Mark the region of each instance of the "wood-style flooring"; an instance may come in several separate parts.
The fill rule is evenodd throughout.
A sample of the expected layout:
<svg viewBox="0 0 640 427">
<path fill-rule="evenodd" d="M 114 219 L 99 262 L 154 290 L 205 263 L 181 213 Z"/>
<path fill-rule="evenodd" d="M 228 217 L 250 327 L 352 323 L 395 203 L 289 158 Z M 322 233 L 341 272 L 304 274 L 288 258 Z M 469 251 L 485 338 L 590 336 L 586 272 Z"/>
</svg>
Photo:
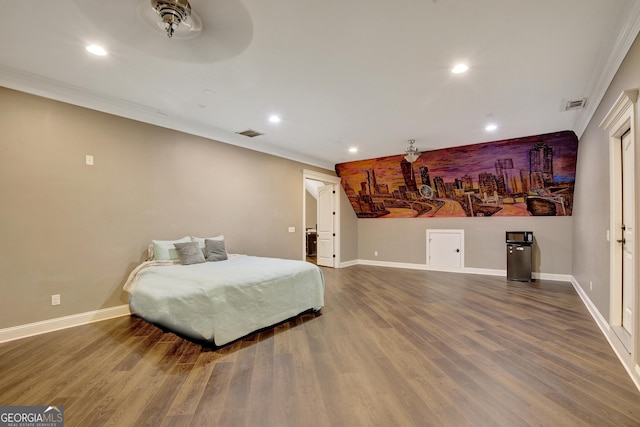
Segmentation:
<svg viewBox="0 0 640 427">
<path fill-rule="evenodd" d="M 0 405 L 64 405 L 66 426 L 510 426 L 640 426 L 640 394 L 569 283 L 546 281 L 531 283 L 506 282 L 505 278 L 362 266 L 340 269 L 324 269 L 326 281 L 326 305 L 321 314 L 308 313 L 218 349 L 186 340 L 133 317 L 124 317 L 0 344 Z"/>
</svg>

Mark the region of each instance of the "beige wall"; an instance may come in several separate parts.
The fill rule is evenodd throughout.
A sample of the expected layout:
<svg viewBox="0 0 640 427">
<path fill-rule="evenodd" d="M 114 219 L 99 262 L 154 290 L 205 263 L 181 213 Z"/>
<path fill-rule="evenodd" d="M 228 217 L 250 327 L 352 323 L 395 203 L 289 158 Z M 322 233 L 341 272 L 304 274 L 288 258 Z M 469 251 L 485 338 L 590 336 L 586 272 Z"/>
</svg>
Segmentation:
<svg viewBox="0 0 640 427">
<path fill-rule="evenodd" d="M 534 254 L 534 272 L 554 274 L 571 274 L 572 240 L 572 217 L 512 217 L 510 218 L 419 218 L 397 219 L 358 219 L 359 258 L 366 260 L 417 264 L 426 264 L 426 229 L 449 229 L 464 230 L 464 267 L 469 268 L 506 270 L 506 258 L 505 231 L 510 230 L 533 231 L 535 239 Z M 378 250 L 378 256 L 373 255 Z"/>
<path fill-rule="evenodd" d="M 6 89 L 0 87 L 0 127 L 3 131 L 0 143 L 0 193 L 2 197 L 0 213 L 0 267 L 3 292 L 0 328 L 8 327 L 125 304 L 128 297 L 120 290 L 128 274 L 142 259 L 150 239 L 173 239 L 188 235 L 209 236 L 225 234 L 230 251 L 255 255 L 300 259 L 302 252 L 302 168 L 330 174 L 334 173 L 276 157 Z M 62 305 L 51 307 L 51 294 L 61 294 Z M 85 166 L 85 157 L 89 154 L 95 157 L 95 166 Z M 288 233 L 288 226 L 296 226 L 296 233 Z"/>
<path fill-rule="evenodd" d="M 574 240 L 573 275 L 603 316 L 608 320 L 610 311 L 609 302 L 610 289 L 609 282 L 609 244 L 606 240 L 606 232 L 609 227 L 609 205 L 610 201 L 609 174 L 608 132 L 598 127 L 623 90 L 640 87 L 640 41 L 636 39 L 579 142 L 577 180 L 574 202 Z M 590 290 L 589 282 L 593 282 L 593 289 Z"/>
<path fill-rule="evenodd" d="M 150 238 L 171 239 L 190 234 L 206 236 L 225 233 L 231 251 L 299 259 L 302 227 L 301 167 L 329 174 L 333 172 L 217 142 L 5 89 L 0 87 L 0 124 L 4 132 L 0 142 L 0 228 L 0 272 L 4 295 L 0 317 L 1 328 L 119 305 L 127 301 L 120 288 L 130 270 L 142 259 Z M 535 234 L 539 250 L 536 256 L 536 272 L 574 275 L 606 318 L 609 312 L 608 245 L 604 237 L 609 226 L 608 205 L 609 188 L 607 135 L 598 125 L 622 90 L 640 86 L 640 45 L 636 40 L 579 143 L 578 164 L 573 218 L 358 219 L 341 190 L 341 262 L 359 259 L 408 263 L 426 263 L 426 228 L 465 229 L 466 268 L 504 269 L 504 231 L 508 229 L 531 229 Z M 62 306 L 50 306 L 50 295 L 62 294 Z M 83 164 L 87 153 L 96 156 L 93 168 Z M 296 233 L 287 233 L 288 226 L 296 226 Z M 583 285 L 593 282 L 593 291 Z"/>
<path fill-rule="evenodd" d="M 306 228 L 315 228 L 317 223 L 317 200 L 306 190 L 305 199 L 306 206 L 305 213 L 306 216 L 305 221 Z"/>
<path fill-rule="evenodd" d="M 358 219 L 342 186 L 338 185 L 340 200 L 340 257 L 341 263 L 347 263 L 352 262 L 358 259 Z"/>
</svg>

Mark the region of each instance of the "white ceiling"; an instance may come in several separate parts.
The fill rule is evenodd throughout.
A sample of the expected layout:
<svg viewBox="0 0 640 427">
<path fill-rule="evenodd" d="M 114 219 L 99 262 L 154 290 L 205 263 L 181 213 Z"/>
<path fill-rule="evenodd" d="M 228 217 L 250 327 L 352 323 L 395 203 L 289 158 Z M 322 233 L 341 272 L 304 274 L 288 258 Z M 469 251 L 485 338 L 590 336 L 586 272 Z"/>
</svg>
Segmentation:
<svg viewBox="0 0 640 427">
<path fill-rule="evenodd" d="M 335 163 L 400 154 L 412 138 L 421 151 L 572 129 L 580 136 L 640 28 L 640 0 L 328 0 L 316 2 L 293 0 L 190 0 L 192 7 L 204 23 L 199 37 L 187 40 L 171 39 L 148 28 L 138 16 L 137 8 L 150 0 L 20 0 L 5 8 L 0 33 L 0 85 L 332 169 Z M 566 101 L 587 97 L 586 110 L 563 112 Z M 90 43 L 101 43 L 109 53 L 105 58 L 89 55 L 84 48 Z M 471 70 L 456 76 L 449 71 L 457 62 L 466 62 Z M 250 128 L 265 134 L 252 139 L 235 133 Z M 491 134 L 483 129 L 488 122 L 498 123 L 499 129 Z M 283 118 L 277 125 L 266 120 L 275 112 Z M 360 150 L 355 155 L 347 152 L 352 145 Z"/>
</svg>

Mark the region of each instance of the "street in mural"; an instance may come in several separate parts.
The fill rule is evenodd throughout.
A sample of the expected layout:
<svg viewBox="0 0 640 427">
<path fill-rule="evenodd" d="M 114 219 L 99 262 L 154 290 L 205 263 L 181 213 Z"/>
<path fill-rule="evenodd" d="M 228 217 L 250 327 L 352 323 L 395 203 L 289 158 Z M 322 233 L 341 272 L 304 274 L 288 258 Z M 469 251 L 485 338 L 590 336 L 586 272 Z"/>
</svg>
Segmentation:
<svg viewBox="0 0 640 427">
<path fill-rule="evenodd" d="M 570 216 L 572 211 L 578 141 L 573 131 L 563 132 L 423 152 L 417 162 L 409 163 L 401 155 L 337 164 L 336 171 L 353 208 L 359 218 L 439 217 L 537 216 Z"/>
</svg>

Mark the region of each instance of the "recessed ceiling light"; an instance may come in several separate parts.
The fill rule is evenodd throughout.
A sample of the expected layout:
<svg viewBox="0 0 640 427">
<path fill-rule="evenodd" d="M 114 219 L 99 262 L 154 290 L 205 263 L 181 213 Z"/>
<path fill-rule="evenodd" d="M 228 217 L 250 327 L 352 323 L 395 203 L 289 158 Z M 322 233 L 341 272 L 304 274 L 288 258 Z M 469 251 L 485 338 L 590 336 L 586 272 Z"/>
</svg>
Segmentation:
<svg viewBox="0 0 640 427">
<path fill-rule="evenodd" d="M 103 56 L 107 55 L 107 51 L 102 47 L 98 45 L 88 45 L 86 48 L 87 51 L 95 55 L 99 56 Z"/>
<path fill-rule="evenodd" d="M 497 130 L 498 126 L 497 125 L 492 123 L 493 124 L 488 124 L 485 128 L 485 130 L 491 132 Z"/>
<path fill-rule="evenodd" d="M 466 72 L 469 68 L 466 64 L 461 63 L 456 65 L 455 65 L 451 71 L 453 73 L 458 74 Z"/>
<path fill-rule="evenodd" d="M 347 150 L 351 153 L 356 153 L 358 151 L 357 147 L 352 147 Z"/>
<path fill-rule="evenodd" d="M 269 121 L 272 123 L 279 123 L 281 120 L 282 119 L 278 116 L 276 115 L 272 115 L 269 117 Z"/>
</svg>

